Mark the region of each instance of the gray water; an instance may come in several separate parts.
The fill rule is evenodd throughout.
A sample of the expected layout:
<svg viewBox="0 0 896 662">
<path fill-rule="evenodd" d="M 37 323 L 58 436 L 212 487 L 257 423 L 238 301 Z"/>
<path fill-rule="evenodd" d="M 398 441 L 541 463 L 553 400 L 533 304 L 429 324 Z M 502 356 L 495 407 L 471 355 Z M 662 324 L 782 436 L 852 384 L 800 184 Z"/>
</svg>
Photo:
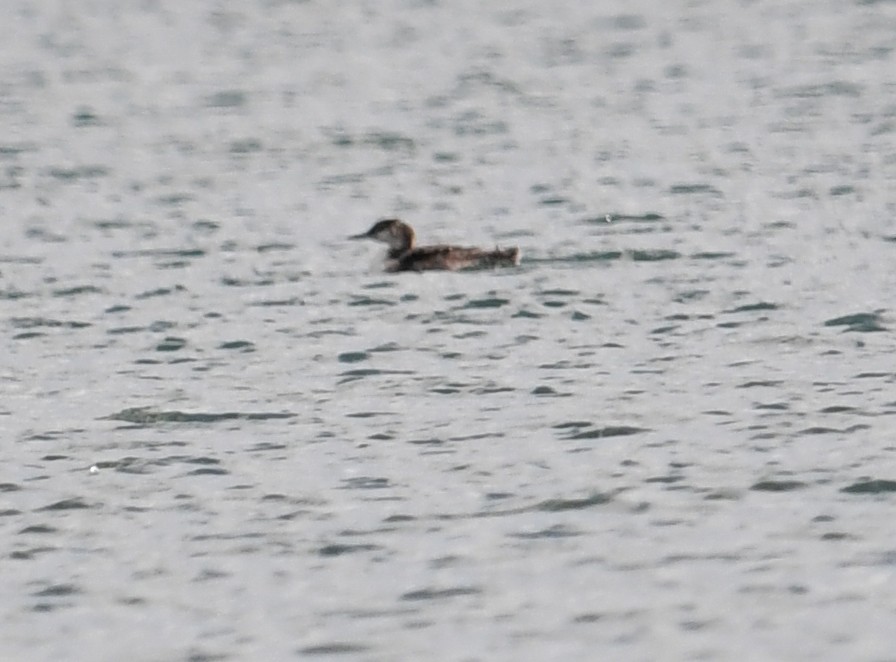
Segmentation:
<svg viewBox="0 0 896 662">
<path fill-rule="evenodd" d="M 896 3 L 884 1 L 629 2 L 291 1 L 220 2 L 11 0 L 0 23 L 0 316 L 6 349 L 0 375 L 1 659 L 6 660 L 896 660 L 896 459 L 892 297 L 896 287 Z M 344 240 L 392 214 L 410 221 L 424 241 L 522 247 L 520 268 L 460 273 L 383 274 L 378 246 Z"/>
</svg>

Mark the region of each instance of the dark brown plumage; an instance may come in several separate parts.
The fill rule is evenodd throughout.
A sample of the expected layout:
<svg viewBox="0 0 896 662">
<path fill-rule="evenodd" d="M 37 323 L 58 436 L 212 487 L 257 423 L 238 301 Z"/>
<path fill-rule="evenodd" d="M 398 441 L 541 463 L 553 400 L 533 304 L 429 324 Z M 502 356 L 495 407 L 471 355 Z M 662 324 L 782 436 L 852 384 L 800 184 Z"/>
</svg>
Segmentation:
<svg viewBox="0 0 896 662">
<path fill-rule="evenodd" d="M 406 271 L 447 270 L 511 266 L 517 266 L 520 261 L 520 251 L 518 247 L 503 249 L 486 250 L 477 248 L 443 245 L 423 246 L 419 247 L 415 246 L 415 234 L 411 226 L 397 219 L 387 219 L 376 222 L 367 232 L 351 237 L 353 239 L 371 239 L 385 243 L 389 246 L 386 270 L 392 272 Z"/>
</svg>

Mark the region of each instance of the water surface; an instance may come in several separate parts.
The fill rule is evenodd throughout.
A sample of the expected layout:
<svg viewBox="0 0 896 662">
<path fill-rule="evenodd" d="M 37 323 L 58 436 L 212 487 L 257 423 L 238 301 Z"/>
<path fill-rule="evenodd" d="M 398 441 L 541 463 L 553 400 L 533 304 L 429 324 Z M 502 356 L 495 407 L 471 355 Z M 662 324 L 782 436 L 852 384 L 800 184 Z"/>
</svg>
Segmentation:
<svg viewBox="0 0 896 662">
<path fill-rule="evenodd" d="M 894 552 L 890 527 L 896 482 L 893 323 L 896 151 L 896 5 L 890 2 L 598 3 L 347 2 L 176 3 L 99 1 L 83 4 L 13 2 L 0 29 L 0 215 L 0 321 L 6 340 L 0 407 L 3 558 L 0 651 L 4 659 L 205 660 L 892 659 Z M 519 269 L 465 273 L 383 274 L 377 247 L 345 240 L 382 216 L 406 217 L 423 240 L 522 247 Z"/>
</svg>

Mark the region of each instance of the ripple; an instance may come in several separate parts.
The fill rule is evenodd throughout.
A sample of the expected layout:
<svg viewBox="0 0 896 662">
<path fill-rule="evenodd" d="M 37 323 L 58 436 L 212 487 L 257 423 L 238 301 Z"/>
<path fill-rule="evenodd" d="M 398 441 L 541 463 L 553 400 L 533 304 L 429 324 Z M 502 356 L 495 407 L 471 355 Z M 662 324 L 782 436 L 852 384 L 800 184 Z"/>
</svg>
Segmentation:
<svg viewBox="0 0 896 662">
<path fill-rule="evenodd" d="M 360 476 L 343 480 L 344 489 L 359 489 L 363 490 L 378 489 L 384 489 L 393 486 L 388 478 L 378 477 Z"/>
<path fill-rule="evenodd" d="M 34 295 L 33 294 L 14 289 L 7 289 L 3 290 L 0 290 L 0 300 L 16 300 L 26 298 Z"/>
<path fill-rule="evenodd" d="M 753 484 L 750 489 L 757 491 L 782 492 L 798 490 L 808 486 L 805 482 L 794 480 L 765 480 Z"/>
<path fill-rule="evenodd" d="M 80 588 L 72 584 L 54 584 L 56 585 L 51 585 L 32 594 L 34 597 L 63 597 L 80 593 L 82 592 Z"/>
<path fill-rule="evenodd" d="M 646 262 L 672 260 L 681 258 L 681 254 L 677 251 L 665 249 L 656 249 L 654 250 L 633 250 L 627 252 L 630 258 L 636 262 Z"/>
<path fill-rule="evenodd" d="M 167 337 L 155 346 L 156 351 L 163 352 L 170 352 L 182 350 L 187 345 L 187 341 L 185 339 L 176 337 Z"/>
<path fill-rule="evenodd" d="M 509 534 L 511 537 L 526 540 L 551 539 L 571 538 L 581 536 L 582 532 L 570 528 L 562 525 L 555 525 L 541 530 L 529 532 Z"/>
<path fill-rule="evenodd" d="M 18 318 L 13 318 L 9 321 L 14 327 L 27 329 L 44 327 L 47 328 L 57 328 L 80 329 L 92 326 L 90 323 L 85 322 L 67 321 L 37 317 L 22 317 Z"/>
<path fill-rule="evenodd" d="M 255 352 L 255 344 L 249 341 L 238 340 L 236 341 L 230 341 L 222 343 L 218 347 L 219 349 L 228 350 L 240 350 L 246 352 Z"/>
<path fill-rule="evenodd" d="M 79 286 L 52 291 L 52 296 L 57 297 L 74 297 L 85 294 L 98 294 L 103 293 L 103 290 L 94 286 L 86 285 L 88 286 Z"/>
<path fill-rule="evenodd" d="M 559 257 L 544 259 L 528 259 L 527 262 L 540 262 L 555 263 L 570 262 L 575 263 L 604 262 L 618 260 L 622 258 L 624 254 L 623 251 L 613 250 L 607 251 L 595 251 L 579 253 L 564 257 Z"/>
<path fill-rule="evenodd" d="M 69 168 L 59 167 L 54 167 L 47 170 L 49 176 L 59 180 L 67 181 L 71 181 L 83 179 L 93 179 L 107 176 L 109 172 L 107 167 L 100 165 L 84 165 Z"/>
<path fill-rule="evenodd" d="M 496 297 L 489 297 L 491 298 L 477 299 L 466 302 L 463 308 L 467 309 L 484 308 L 499 308 L 511 302 L 507 299 Z"/>
<path fill-rule="evenodd" d="M 710 251 L 704 251 L 691 254 L 689 258 L 696 260 L 708 260 L 725 259 L 734 257 L 738 254 L 732 252 Z"/>
<path fill-rule="evenodd" d="M 612 496 L 608 494 L 594 493 L 584 498 L 558 498 L 545 500 L 535 505 L 533 509 L 538 511 L 555 512 L 586 509 L 598 505 L 603 505 L 612 501 Z"/>
<path fill-rule="evenodd" d="M 429 601 L 451 599 L 449 598 L 477 595 L 483 592 L 481 588 L 469 586 L 462 586 L 440 589 L 428 588 L 405 593 L 400 596 L 400 600 L 413 601 Z"/>
<path fill-rule="evenodd" d="M 361 368 L 342 372 L 338 375 L 343 378 L 339 383 L 343 384 L 347 382 L 363 379 L 369 377 L 396 375 L 413 375 L 415 371 L 401 370 L 391 370 L 368 368 Z"/>
<path fill-rule="evenodd" d="M 347 306 L 372 306 L 383 305 L 392 306 L 396 305 L 396 302 L 385 299 L 380 299 L 363 296 L 355 296 L 348 302 Z"/>
<path fill-rule="evenodd" d="M 43 511 L 76 510 L 79 509 L 87 509 L 93 507 L 79 498 L 72 498 L 68 499 L 62 500 L 37 509 L 38 512 Z"/>
<path fill-rule="evenodd" d="M 608 426 L 601 428 L 596 428 L 573 434 L 565 438 L 572 440 L 587 439 L 596 439 L 620 436 L 627 436 L 649 431 L 645 429 L 631 426 Z"/>
<path fill-rule="evenodd" d="M 669 188 L 669 193 L 675 195 L 687 195 L 706 194 L 718 197 L 723 197 L 722 192 L 714 186 L 707 184 L 677 184 L 679 185 L 674 185 Z"/>
<path fill-rule="evenodd" d="M 319 644 L 298 649 L 298 654 L 303 655 L 315 656 L 334 655 L 342 655 L 356 653 L 363 653 L 371 649 L 366 645 L 341 641 L 331 643 Z"/>
<path fill-rule="evenodd" d="M 776 310 L 780 307 L 776 304 L 762 301 L 754 303 L 742 305 L 722 312 L 729 313 L 754 312 L 759 311 Z"/>
<path fill-rule="evenodd" d="M 652 212 L 648 212 L 640 214 L 609 213 L 584 219 L 582 222 L 588 224 L 593 224 L 602 225 L 631 222 L 632 223 L 653 223 L 665 220 L 664 216 L 658 213 Z"/>
<path fill-rule="evenodd" d="M 873 479 L 856 482 L 842 489 L 839 491 L 850 494 L 883 494 L 896 492 L 896 481 L 880 479 Z"/>
<path fill-rule="evenodd" d="M 847 315 L 831 319 L 824 322 L 824 326 L 844 326 L 848 327 L 845 331 L 856 332 L 874 332 L 885 331 L 886 329 L 881 323 L 881 316 L 876 312 L 871 313 L 859 313 Z"/>
<path fill-rule="evenodd" d="M 162 287 L 138 293 L 133 297 L 137 300 L 142 300 L 164 296 L 168 296 L 176 292 L 185 292 L 187 289 L 180 285 L 178 285 L 172 288 Z"/>
<path fill-rule="evenodd" d="M 752 380 L 736 385 L 736 388 L 754 388 L 759 387 L 774 388 L 780 386 L 783 382 L 780 380 Z"/>
<path fill-rule="evenodd" d="M 207 467 L 190 471 L 187 475 L 193 476 L 204 475 L 228 475 L 230 472 L 225 469 L 221 468 L 211 468 Z"/>
<path fill-rule="evenodd" d="M 337 360 L 342 363 L 354 363 L 364 361 L 370 358 L 368 353 L 363 351 L 357 351 L 355 352 L 347 352 L 341 353 L 337 356 Z"/>
<path fill-rule="evenodd" d="M 860 97 L 864 88 L 860 85 L 855 83 L 844 81 L 833 81 L 828 83 L 799 85 L 779 89 L 776 94 L 781 97 L 802 98 L 809 98 L 837 96 Z"/>
<path fill-rule="evenodd" d="M 188 413 L 174 410 L 170 411 L 158 410 L 147 407 L 138 407 L 134 408 L 128 408 L 103 418 L 107 420 L 114 420 L 143 425 L 152 425 L 162 423 L 214 423 L 229 420 L 244 420 L 251 421 L 288 419 L 297 416 L 292 413 L 254 412 L 195 413 Z"/>
<path fill-rule="evenodd" d="M 329 544 L 320 548 L 317 553 L 321 556 L 326 557 L 333 557 L 362 552 L 378 551 L 382 549 L 382 546 L 371 544 Z"/>
</svg>

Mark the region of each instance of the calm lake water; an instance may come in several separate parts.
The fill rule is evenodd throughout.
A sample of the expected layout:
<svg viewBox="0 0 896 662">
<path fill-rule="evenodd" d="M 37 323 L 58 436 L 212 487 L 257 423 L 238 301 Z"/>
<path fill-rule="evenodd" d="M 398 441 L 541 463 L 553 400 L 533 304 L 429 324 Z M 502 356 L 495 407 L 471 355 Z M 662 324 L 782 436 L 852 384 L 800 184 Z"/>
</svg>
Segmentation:
<svg viewBox="0 0 896 662">
<path fill-rule="evenodd" d="M 448 660 L 896 660 L 896 477 L 894 320 L 896 208 L 896 3 L 887 1 L 455 2 L 444 0 L 218 2 L 11 0 L 0 24 L 0 317 L 6 348 L 0 374 L 0 559 L 0 658 L 7 660 Z M 521 247 L 524 262 L 515 270 L 385 275 L 379 246 L 345 239 L 394 214 L 411 221 L 422 241 Z"/>
</svg>

